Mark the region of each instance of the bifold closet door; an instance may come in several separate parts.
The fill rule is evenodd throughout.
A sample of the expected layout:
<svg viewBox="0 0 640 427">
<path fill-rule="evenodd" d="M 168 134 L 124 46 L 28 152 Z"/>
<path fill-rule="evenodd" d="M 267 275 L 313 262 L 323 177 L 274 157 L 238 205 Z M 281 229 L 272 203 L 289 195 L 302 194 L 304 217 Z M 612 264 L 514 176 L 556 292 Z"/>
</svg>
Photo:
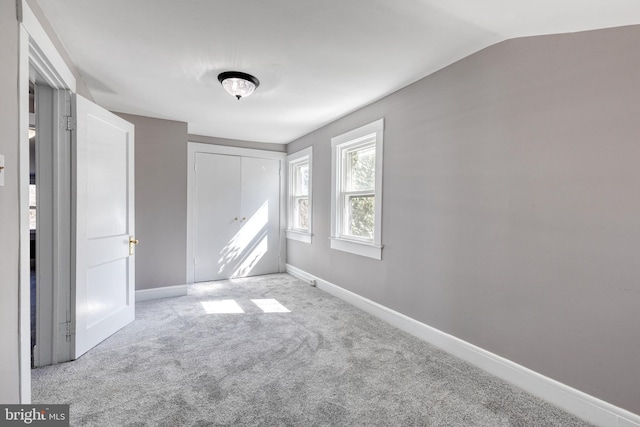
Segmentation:
<svg viewBox="0 0 640 427">
<path fill-rule="evenodd" d="M 279 236 L 280 166 L 278 160 L 205 153 L 196 153 L 194 232 L 194 280 L 197 282 L 274 273 L 279 271 Z"/>
<path fill-rule="evenodd" d="M 240 206 L 241 198 L 241 157 L 234 156 L 200 153 L 196 153 L 195 194 L 195 202 L 194 223 L 195 227 L 194 246 L 194 281 L 218 280 L 232 277 L 231 264 L 233 256 L 233 244 L 234 238 L 241 228 Z"/>
<path fill-rule="evenodd" d="M 279 271 L 279 251 L 280 247 L 279 232 L 279 202 L 280 184 L 279 179 L 280 169 L 279 160 L 246 157 L 242 157 L 242 176 L 241 205 L 243 224 L 236 247 L 240 255 L 236 260 L 235 275 L 232 277 L 243 277 L 275 273 Z"/>
</svg>

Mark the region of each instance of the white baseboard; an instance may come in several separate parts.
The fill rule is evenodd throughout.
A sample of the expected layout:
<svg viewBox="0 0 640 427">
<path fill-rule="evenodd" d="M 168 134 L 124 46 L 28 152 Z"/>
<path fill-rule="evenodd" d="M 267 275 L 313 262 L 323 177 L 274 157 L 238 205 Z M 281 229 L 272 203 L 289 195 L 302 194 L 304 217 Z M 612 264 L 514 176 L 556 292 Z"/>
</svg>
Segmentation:
<svg viewBox="0 0 640 427">
<path fill-rule="evenodd" d="M 440 348 L 510 383 L 515 385 L 540 398 L 586 421 L 598 426 L 625 427 L 640 427 L 640 416 L 618 407 L 568 386 L 495 354 L 441 331 L 324 280 L 291 265 L 286 264 L 287 273 L 308 283 L 315 283 L 317 287 L 357 307 L 406 332 Z"/>
<path fill-rule="evenodd" d="M 161 287 L 148 289 L 136 290 L 135 293 L 135 298 L 136 302 L 139 302 L 151 300 L 174 297 L 185 296 L 187 295 L 187 285 L 177 285 L 175 286 Z"/>
</svg>

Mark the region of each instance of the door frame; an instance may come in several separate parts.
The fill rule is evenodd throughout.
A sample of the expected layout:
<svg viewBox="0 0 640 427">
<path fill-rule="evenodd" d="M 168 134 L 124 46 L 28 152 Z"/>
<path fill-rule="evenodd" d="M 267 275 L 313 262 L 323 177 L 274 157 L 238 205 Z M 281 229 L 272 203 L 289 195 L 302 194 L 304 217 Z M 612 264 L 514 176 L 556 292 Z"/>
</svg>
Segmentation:
<svg viewBox="0 0 640 427">
<path fill-rule="evenodd" d="M 58 125 L 58 117 L 71 115 L 70 92 L 53 89 L 32 66 L 31 70 L 35 75 L 35 101 L 38 109 L 35 122 L 38 137 L 42 142 L 38 143 L 35 150 L 36 158 L 37 210 L 36 266 L 37 280 L 36 333 L 36 346 L 33 351 L 35 367 L 44 366 L 72 360 L 72 344 L 67 332 L 71 332 L 71 297 L 70 293 L 71 239 L 70 233 L 71 221 L 71 173 L 70 132 Z"/>
<path fill-rule="evenodd" d="M 194 260 L 194 241 L 195 223 L 194 219 L 195 207 L 195 161 L 196 153 L 218 154 L 239 156 L 278 160 L 280 163 L 280 188 L 279 243 L 279 271 L 284 273 L 286 261 L 285 257 L 286 251 L 285 224 L 286 226 L 286 170 L 285 166 L 286 158 L 286 153 L 256 149 L 253 149 L 194 142 L 189 141 L 188 148 L 187 205 L 187 271 L 186 284 L 193 284 L 195 275 Z"/>
<path fill-rule="evenodd" d="M 22 0 L 16 3 L 17 7 L 19 25 L 19 76 L 18 87 L 19 95 L 19 218 L 20 247 L 19 266 L 19 375 L 20 403 L 28 405 L 31 401 L 31 357 L 30 334 L 30 300 L 29 207 L 29 143 L 28 139 L 29 117 L 29 82 L 34 71 L 51 87 L 57 100 L 65 99 L 67 91 L 76 92 L 76 79 L 26 1 Z M 64 260 L 59 260 L 56 276 L 59 280 L 54 279 L 54 292 L 57 296 L 61 291 L 69 293 L 71 265 L 65 266 Z M 57 181 L 54 189 L 59 191 L 54 210 L 63 214 L 66 206 L 70 210 L 68 201 L 71 196 L 70 187 L 66 189 Z M 60 174 L 70 173 L 70 161 L 54 153 L 53 164 Z M 61 236 L 71 236 L 71 223 L 59 217 L 54 227 Z M 54 145 L 63 146 L 62 141 L 67 132 L 58 127 L 59 132 L 53 132 Z M 65 276 L 67 285 L 65 290 L 59 289 Z M 56 116 L 54 123 L 59 121 Z"/>
</svg>

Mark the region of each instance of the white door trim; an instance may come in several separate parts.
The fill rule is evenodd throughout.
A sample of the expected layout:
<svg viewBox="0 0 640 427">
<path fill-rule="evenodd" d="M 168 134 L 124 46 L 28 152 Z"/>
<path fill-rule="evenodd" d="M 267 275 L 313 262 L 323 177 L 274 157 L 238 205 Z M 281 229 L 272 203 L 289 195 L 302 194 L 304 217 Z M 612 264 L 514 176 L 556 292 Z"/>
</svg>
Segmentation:
<svg viewBox="0 0 640 427">
<path fill-rule="evenodd" d="M 21 15 L 19 42 L 19 195 L 20 260 L 19 269 L 19 391 L 20 403 L 27 404 L 31 402 L 30 294 L 30 262 L 29 245 L 23 244 L 29 241 L 29 201 L 28 197 L 29 183 L 29 143 L 28 138 L 29 116 L 29 90 L 30 68 L 33 67 L 47 82 L 53 89 L 76 91 L 75 77 L 58 52 L 25 0 L 18 4 Z"/>
<path fill-rule="evenodd" d="M 188 142 L 188 162 L 187 197 L 187 272 L 186 283 L 190 284 L 194 283 L 194 240 L 193 236 L 194 230 L 194 223 L 193 216 L 195 209 L 194 205 L 195 199 L 195 157 L 196 153 L 221 154 L 280 160 L 280 177 L 281 189 L 285 188 L 286 178 L 283 172 L 286 158 L 286 153 L 280 152 L 224 146 L 193 142 Z M 280 251 L 281 255 L 280 270 L 284 272 L 284 260 L 282 254 L 284 253 L 285 235 L 284 231 L 285 223 L 283 220 L 283 209 L 281 205 L 280 210 Z M 283 200 L 282 193 L 280 199 Z"/>
<path fill-rule="evenodd" d="M 21 38 L 20 44 L 28 44 L 29 50 L 29 60 L 48 81 L 52 87 L 67 89 L 76 92 L 76 80 L 74 75 L 63 59 L 46 33 L 46 32 L 25 0 L 22 0 L 22 26 L 26 31 L 28 38 Z"/>
</svg>

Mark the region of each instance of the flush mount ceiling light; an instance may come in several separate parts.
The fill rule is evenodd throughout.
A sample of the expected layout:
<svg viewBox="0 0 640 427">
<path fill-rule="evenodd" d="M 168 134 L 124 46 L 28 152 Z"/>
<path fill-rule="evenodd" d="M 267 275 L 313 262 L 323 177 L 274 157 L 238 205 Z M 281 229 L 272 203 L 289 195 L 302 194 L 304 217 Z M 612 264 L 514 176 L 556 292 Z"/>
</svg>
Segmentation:
<svg viewBox="0 0 640 427">
<path fill-rule="evenodd" d="M 253 76 L 245 73 L 233 71 L 225 72 L 218 75 L 218 79 L 227 92 L 238 99 L 251 95 L 259 85 L 259 80 Z"/>
</svg>

